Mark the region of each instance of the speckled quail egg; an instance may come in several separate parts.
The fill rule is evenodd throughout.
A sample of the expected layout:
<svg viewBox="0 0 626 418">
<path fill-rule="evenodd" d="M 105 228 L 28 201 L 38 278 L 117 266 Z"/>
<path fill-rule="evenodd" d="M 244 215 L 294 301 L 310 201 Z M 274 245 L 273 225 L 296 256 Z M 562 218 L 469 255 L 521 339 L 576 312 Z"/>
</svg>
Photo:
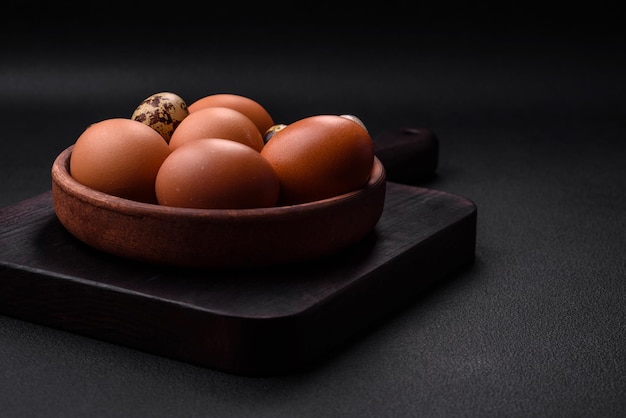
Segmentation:
<svg viewBox="0 0 626 418">
<path fill-rule="evenodd" d="M 131 119 L 141 122 L 149 126 L 158 132 L 168 144 L 174 131 L 178 126 L 189 114 L 188 107 L 184 99 L 175 93 L 167 92 L 162 92 L 151 95 L 139 104 L 132 114 Z"/>
</svg>

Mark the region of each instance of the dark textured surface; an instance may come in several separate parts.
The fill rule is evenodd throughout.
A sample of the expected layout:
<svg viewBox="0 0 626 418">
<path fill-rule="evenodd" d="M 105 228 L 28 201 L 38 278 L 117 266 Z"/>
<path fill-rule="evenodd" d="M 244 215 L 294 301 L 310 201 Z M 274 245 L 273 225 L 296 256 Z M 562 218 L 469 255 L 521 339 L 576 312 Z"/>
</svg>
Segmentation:
<svg viewBox="0 0 626 418">
<path fill-rule="evenodd" d="M 52 193 L 44 193 L 0 211 L 0 243 L 7 249 L 0 256 L 0 313 L 222 371 L 249 376 L 288 374 L 302 369 L 404 306 L 435 285 L 472 264 L 475 254 L 476 206 L 468 199 L 436 190 L 388 183 L 383 215 L 373 231 L 357 244 L 329 256 L 306 262 L 234 269 L 197 269 L 152 265 L 111 256 L 88 247 L 70 235 L 55 216 Z M 421 266 L 419 273 L 414 272 L 415 263 Z"/>
<path fill-rule="evenodd" d="M 76 33 L 49 33 L 40 26 L 4 31 L 0 53 L 0 106 L 4 120 L 0 154 L 0 205 L 6 206 L 48 190 L 51 161 L 91 122 L 112 116 L 129 115 L 138 102 L 156 91 L 173 90 L 192 101 L 207 93 L 222 91 L 246 94 L 266 104 L 281 122 L 316 113 L 357 114 L 374 134 L 390 127 L 415 126 L 432 128 L 441 140 L 437 174 L 426 186 L 472 198 L 479 208 L 476 265 L 433 290 L 352 344 L 306 372 L 278 378 L 242 378 L 189 365 L 7 317 L 0 317 L 0 405 L 7 416 L 394 416 L 620 416 L 626 407 L 626 234 L 626 157 L 625 124 L 626 56 L 615 22 L 620 14 L 593 10 L 543 14 L 543 8 L 516 15 L 521 2 L 504 11 L 494 5 L 477 6 L 475 11 L 439 8 L 417 15 L 399 7 L 396 27 L 368 22 L 361 27 L 281 26 L 264 16 L 255 37 L 247 35 L 238 24 L 216 26 L 197 17 L 182 42 L 179 30 L 163 44 L 114 27 L 99 31 L 80 24 L 69 25 Z M 280 16 L 303 16 L 290 9 Z"/>
</svg>

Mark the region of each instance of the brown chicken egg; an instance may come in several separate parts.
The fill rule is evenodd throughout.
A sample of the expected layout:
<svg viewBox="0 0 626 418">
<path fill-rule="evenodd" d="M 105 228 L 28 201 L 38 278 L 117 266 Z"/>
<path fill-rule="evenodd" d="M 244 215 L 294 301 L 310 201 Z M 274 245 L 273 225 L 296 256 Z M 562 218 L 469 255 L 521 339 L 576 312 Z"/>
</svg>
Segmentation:
<svg viewBox="0 0 626 418">
<path fill-rule="evenodd" d="M 163 92 L 152 95 L 139 104 L 132 114 L 131 119 L 141 122 L 149 126 L 155 130 L 169 143 L 172 134 L 180 123 L 189 113 L 186 101 L 176 94 L 169 92 Z"/>
<path fill-rule="evenodd" d="M 217 107 L 209 107 L 192 112 L 182 121 L 172 135 L 169 145 L 170 149 L 174 150 L 185 143 L 198 139 L 209 138 L 219 138 L 232 140 L 246 145 L 259 152 L 264 146 L 263 137 L 252 120 L 240 112 L 230 108 Z"/>
<path fill-rule="evenodd" d="M 360 118 L 354 115 L 350 114 L 343 114 L 339 116 L 346 118 L 355 122 L 362 126 L 363 128 L 367 130 L 367 128 L 363 122 Z"/>
<path fill-rule="evenodd" d="M 255 150 L 248 146 L 238 142 L 219 138 L 206 138 L 188 142 L 175 149 L 163 162 L 156 177 L 155 188 L 159 204 L 169 206 L 206 209 L 239 209 L 272 207 L 277 203 L 279 192 L 279 181 L 271 165 Z"/>
<path fill-rule="evenodd" d="M 206 96 L 194 102 L 189 105 L 189 111 L 194 112 L 203 108 L 216 106 L 232 108 L 248 116 L 255 124 L 261 134 L 265 133 L 274 123 L 273 119 L 269 112 L 258 102 L 248 97 L 234 94 L 227 94 L 223 93 Z"/>
<path fill-rule="evenodd" d="M 134 120 L 122 118 L 115 118 L 101 121 L 90 125 L 78 138 L 73 146 L 70 161 L 70 174 L 78 182 L 97 191 L 132 200 L 149 203 L 157 203 L 154 187 L 156 176 L 160 166 L 170 153 L 170 149 L 159 133 L 147 125 Z"/>
<path fill-rule="evenodd" d="M 286 205 L 303 203 L 331 197 L 359 189 L 368 181 L 375 157 L 373 141 L 366 129 L 362 125 L 342 116 L 334 115 L 318 115 L 305 118 L 292 123 L 275 133 L 262 149 L 261 155 L 270 162 L 280 180 L 281 192 L 279 204 Z"/>
</svg>

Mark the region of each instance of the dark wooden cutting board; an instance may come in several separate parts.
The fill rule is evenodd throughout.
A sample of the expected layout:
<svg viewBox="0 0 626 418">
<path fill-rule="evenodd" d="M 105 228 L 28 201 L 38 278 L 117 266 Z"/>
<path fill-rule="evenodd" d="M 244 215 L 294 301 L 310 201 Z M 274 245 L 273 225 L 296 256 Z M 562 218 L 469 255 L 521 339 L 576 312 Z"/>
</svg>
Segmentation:
<svg viewBox="0 0 626 418">
<path fill-rule="evenodd" d="M 308 364 L 410 301 L 434 283 L 475 260 L 476 205 L 464 197 L 434 190 L 389 182 L 383 215 L 375 229 L 363 242 L 331 257 L 311 262 L 243 270 L 218 270 L 169 268 L 117 258 L 92 249 L 70 235 L 56 219 L 50 191 L 0 210 L 0 313 L 18 318 L 234 374 L 261 375 L 290 372 Z"/>
</svg>

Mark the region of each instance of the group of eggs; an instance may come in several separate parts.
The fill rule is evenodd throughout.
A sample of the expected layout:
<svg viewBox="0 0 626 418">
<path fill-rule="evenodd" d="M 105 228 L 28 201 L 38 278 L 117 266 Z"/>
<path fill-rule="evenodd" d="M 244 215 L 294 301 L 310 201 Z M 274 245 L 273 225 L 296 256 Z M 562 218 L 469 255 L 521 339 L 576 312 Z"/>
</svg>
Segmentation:
<svg viewBox="0 0 626 418">
<path fill-rule="evenodd" d="M 316 115 L 303 118 L 289 124 L 277 124 L 266 108 L 251 98 L 234 94 L 214 94 L 206 96 L 188 105 L 180 96 L 169 91 L 152 95 L 139 104 L 130 118 L 111 118 L 92 124 L 85 129 L 73 145 L 70 160 L 70 174 L 78 182 L 97 191 L 140 202 L 176 207 L 210 209 L 235 209 L 262 208 L 306 203 L 340 195 L 363 187 L 368 181 L 374 160 L 374 143 L 361 120 L 351 115 Z"/>
</svg>

